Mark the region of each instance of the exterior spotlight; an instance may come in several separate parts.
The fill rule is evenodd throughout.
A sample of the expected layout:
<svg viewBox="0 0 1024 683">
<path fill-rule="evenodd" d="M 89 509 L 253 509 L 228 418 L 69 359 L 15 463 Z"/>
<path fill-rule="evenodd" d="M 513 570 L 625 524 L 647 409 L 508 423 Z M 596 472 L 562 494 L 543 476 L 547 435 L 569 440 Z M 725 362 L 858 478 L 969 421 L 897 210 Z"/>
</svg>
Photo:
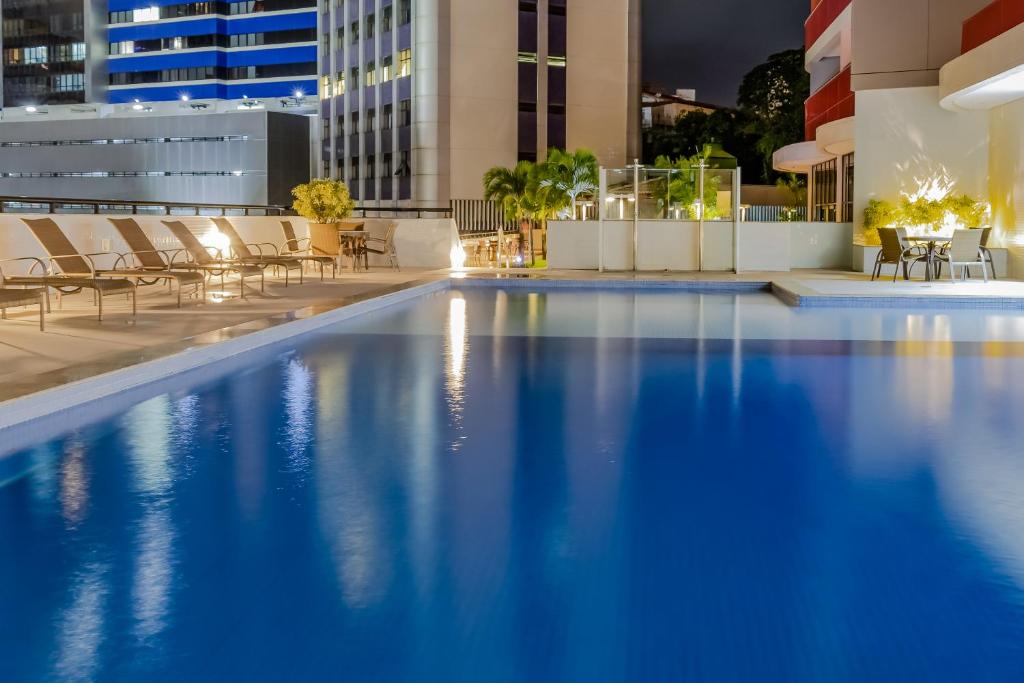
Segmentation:
<svg viewBox="0 0 1024 683">
<path fill-rule="evenodd" d="M 181 101 L 183 102 L 187 102 L 191 99 L 190 98 L 188 94 L 182 94 L 181 97 Z"/>
<path fill-rule="evenodd" d="M 26 113 L 36 113 L 38 110 L 36 106 L 34 106 L 30 105 L 25 108 Z"/>
<path fill-rule="evenodd" d="M 132 104 L 132 109 L 136 111 L 140 111 L 144 109 L 144 106 L 140 103 L 139 99 L 135 99 L 133 105 Z"/>
<path fill-rule="evenodd" d="M 294 92 L 294 97 L 298 99 L 300 99 L 304 97 L 304 93 L 303 93 L 302 89 L 296 89 Z"/>
</svg>

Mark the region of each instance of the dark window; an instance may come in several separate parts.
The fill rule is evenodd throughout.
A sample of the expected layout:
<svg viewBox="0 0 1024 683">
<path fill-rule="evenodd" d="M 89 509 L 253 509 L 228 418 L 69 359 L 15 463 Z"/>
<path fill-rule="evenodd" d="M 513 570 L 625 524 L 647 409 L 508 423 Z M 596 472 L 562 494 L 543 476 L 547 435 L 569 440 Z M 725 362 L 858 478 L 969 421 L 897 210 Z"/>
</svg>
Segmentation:
<svg viewBox="0 0 1024 683">
<path fill-rule="evenodd" d="M 399 6 L 399 25 L 405 25 L 411 23 L 411 0 L 398 0 Z"/>
<path fill-rule="evenodd" d="M 406 127 L 411 125 L 411 99 L 400 100 L 399 108 L 398 123 L 399 127 Z"/>
<path fill-rule="evenodd" d="M 392 29 L 392 6 L 389 5 L 382 8 L 381 25 L 381 33 L 389 33 Z"/>
<path fill-rule="evenodd" d="M 852 152 L 842 157 L 843 185 L 844 189 L 843 206 L 841 222 L 853 222 L 853 204 L 854 188 L 855 166 L 855 156 Z"/>
<path fill-rule="evenodd" d="M 380 126 L 381 130 L 391 130 L 393 125 L 393 106 L 390 104 L 385 104 L 382 108 L 381 121 Z"/>
<path fill-rule="evenodd" d="M 837 191 L 837 166 L 835 158 L 812 167 L 811 173 L 813 185 L 813 215 L 812 220 L 818 222 L 835 222 L 837 217 L 836 209 Z"/>
</svg>

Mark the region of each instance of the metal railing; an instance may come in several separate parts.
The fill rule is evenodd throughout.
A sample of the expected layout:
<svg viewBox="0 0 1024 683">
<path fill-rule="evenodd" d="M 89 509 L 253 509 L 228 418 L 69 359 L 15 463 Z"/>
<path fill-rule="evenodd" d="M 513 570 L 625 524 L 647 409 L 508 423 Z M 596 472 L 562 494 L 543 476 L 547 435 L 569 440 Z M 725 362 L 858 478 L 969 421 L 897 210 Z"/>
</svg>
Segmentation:
<svg viewBox="0 0 1024 683">
<path fill-rule="evenodd" d="M 274 216 L 295 215 L 289 206 L 248 204 L 225 204 L 113 199 L 95 199 L 9 195 L 0 197 L 0 213 L 100 214 L 105 213 L 117 213 L 151 215 L 213 215 Z M 452 218 L 451 207 L 383 207 L 355 206 L 352 216 L 364 218 Z"/>
<path fill-rule="evenodd" d="M 500 230 L 511 231 L 519 230 L 515 222 L 506 220 L 502 206 L 498 202 L 475 199 L 456 199 L 451 201 L 451 217 L 455 219 L 460 234 L 467 235 L 490 233 L 495 233 Z"/>
<path fill-rule="evenodd" d="M 23 213 L 90 213 L 94 214 L 117 213 L 171 215 L 286 215 L 291 213 L 290 207 L 276 205 L 190 203 L 135 200 L 66 198 L 54 197 L 0 196 L 0 213 L 10 212 Z"/>
<path fill-rule="evenodd" d="M 807 221 L 807 206 L 759 205 L 741 206 L 742 220 L 752 222 L 770 222 Z"/>
</svg>

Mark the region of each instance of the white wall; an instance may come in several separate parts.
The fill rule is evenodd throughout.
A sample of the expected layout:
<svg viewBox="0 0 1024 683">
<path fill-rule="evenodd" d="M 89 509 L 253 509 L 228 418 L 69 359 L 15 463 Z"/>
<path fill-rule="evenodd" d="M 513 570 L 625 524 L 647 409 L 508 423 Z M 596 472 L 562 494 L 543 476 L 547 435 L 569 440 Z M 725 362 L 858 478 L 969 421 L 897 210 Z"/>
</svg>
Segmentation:
<svg viewBox="0 0 1024 683">
<path fill-rule="evenodd" d="M 401 267 L 449 268 L 452 247 L 458 244 L 457 227 L 452 219 L 398 219 L 399 225 L 394 239 Z M 51 215 L 81 253 L 124 252 L 129 249 L 115 229 L 104 216 L 84 214 Z M 42 218 L 43 214 L 1 214 L 0 219 L 0 259 L 30 256 L 45 257 L 46 253 L 20 218 Z M 181 246 L 161 222 L 168 219 L 181 220 L 206 243 L 212 243 L 213 224 L 208 217 L 180 216 L 134 216 L 159 249 L 177 249 Z M 247 242 L 269 242 L 279 246 L 285 241 L 279 217 L 237 217 L 228 218 Z M 390 219 L 367 219 L 365 229 L 375 236 L 382 236 Z M 306 219 L 293 216 L 285 219 L 291 221 L 299 238 L 308 235 Z M 114 263 L 112 258 L 99 258 L 97 267 L 109 267 Z M 371 265 L 386 265 L 379 257 L 371 257 Z"/>
<path fill-rule="evenodd" d="M 921 184 L 933 179 L 946 179 L 952 183 L 952 191 L 980 198 L 986 197 L 989 159 L 988 112 L 949 112 L 939 107 L 937 86 L 856 92 L 855 138 L 857 142 L 855 165 L 854 212 L 858 235 L 862 233 L 863 211 L 870 199 L 898 200 L 902 193 L 915 192 Z"/>
<path fill-rule="evenodd" d="M 820 223 L 765 223 L 743 222 L 738 224 L 740 271 L 787 271 L 793 268 L 818 268 L 849 269 L 852 259 L 852 224 Z M 700 264 L 698 223 L 690 221 L 639 221 L 638 227 L 636 271 L 698 271 Z M 550 268 L 596 270 L 598 266 L 598 249 L 599 221 L 554 221 L 549 223 L 548 246 L 548 263 Z M 704 271 L 728 271 L 733 269 L 733 224 L 729 222 L 708 222 L 704 225 L 703 248 Z M 605 221 L 604 257 L 606 270 L 632 270 L 632 221 Z"/>
<path fill-rule="evenodd" d="M 1024 280 L 1024 98 L 993 109 L 989 112 L 990 128 L 990 150 L 989 171 L 994 243 L 1006 247 L 1008 254 L 1008 265 L 1010 277 Z"/>
</svg>

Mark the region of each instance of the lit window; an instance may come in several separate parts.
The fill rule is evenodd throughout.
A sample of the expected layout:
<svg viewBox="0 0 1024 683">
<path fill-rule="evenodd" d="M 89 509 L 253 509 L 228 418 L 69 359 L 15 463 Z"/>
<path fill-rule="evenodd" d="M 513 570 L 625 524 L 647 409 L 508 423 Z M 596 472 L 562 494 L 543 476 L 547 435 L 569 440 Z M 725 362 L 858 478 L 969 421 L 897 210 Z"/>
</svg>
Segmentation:
<svg viewBox="0 0 1024 683">
<path fill-rule="evenodd" d="M 365 78 L 365 82 L 366 86 L 372 86 L 376 85 L 376 69 L 375 62 L 370 62 L 366 64 Z"/>
<path fill-rule="evenodd" d="M 136 9 L 132 11 L 132 22 L 138 22 L 155 21 L 160 19 L 160 11 L 159 7 L 150 7 L 146 8 Z"/>
<path fill-rule="evenodd" d="M 398 76 L 399 78 L 406 77 L 411 75 L 411 63 L 412 59 L 411 54 L 411 49 L 404 49 L 399 52 L 399 61 Z"/>
<path fill-rule="evenodd" d="M 337 73 L 336 86 L 336 94 L 341 95 L 345 93 L 346 87 L 346 82 L 344 70 Z"/>
<path fill-rule="evenodd" d="M 383 58 L 382 65 L 382 75 L 381 79 L 382 83 L 389 82 L 393 76 L 393 61 L 391 56 L 387 56 Z"/>
</svg>

